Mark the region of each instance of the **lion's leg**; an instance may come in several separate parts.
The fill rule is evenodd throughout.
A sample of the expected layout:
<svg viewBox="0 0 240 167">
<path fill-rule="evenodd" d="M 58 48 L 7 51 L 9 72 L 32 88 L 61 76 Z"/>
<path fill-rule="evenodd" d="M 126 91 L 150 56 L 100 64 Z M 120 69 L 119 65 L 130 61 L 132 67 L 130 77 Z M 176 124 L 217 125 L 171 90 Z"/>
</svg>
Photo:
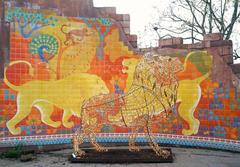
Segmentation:
<svg viewBox="0 0 240 167">
<path fill-rule="evenodd" d="M 16 125 L 29 115 L 31 111 L 32 105 L 33 100 L 30 100 L 29 97 L 25 96 L 24 96 L 21 94 L 19 94 L 18 97 L 17 106 L 17 110 L 18 108 L 16 115 L 10 120 L 6 123 L 7 126 L 9 130 L 13 135 L 17 135 L 21 133 L 21 129 L 20 127 L 16 128 L 15 127 Z"/>
<path fill-rule="evenodd" d="M 81 133 L 82 134 L 78 133 L 73 137 L 72 141 L 73 143 L 74 154 L 75 154 L 77 158 L 81 158 L 84 154 L 85 156 L 85 152 L 84 151 L 80 149 L 79 145 L 81 145 L 84 141 L 84 135 Z"/>
<path fill-rule="evenodd" d="M 190 135 L 197 134 L 198 132 L 199 127 L 200 123 L 198 119 L 194 118 L 193 111 L 194 113 L 195 108 L 192 104 L 186 103 L 185 104 L 184 102 L 180 104 L 178 114 L 179 112 L 180 117 L 188 123 L 189 127 L 189 129 L 183 129 L 182 132 L 184 135 Z"/>
<path fill-rule="evenodd" d="M 135 142 L 139 128 L 140 127 L 134 127 L 133 129 L 132 127 L 132 132 L 130 136 L 129 137 L 129 151 L 133 152 L 137 152 L 141 150 L 140 149 L 138 146 L 136 146 Z"/>
<path fill-rule="evenodd" d="M 164 150 L 159 146 L 157 142 L 155 142 L 155 138 L 154 137 L 150 131 L 148 123 L 146 125 L 147 134 L 148 142 L 150 146 L 154 151 L 156 154 L 157 155 L 162 157 L 165 158 L 169 157 L 170 153 L 169 151 Z"/>
<path fill-rule="evenodd" d="M 88 127 L 85 127 L 84 133 L 88 135 L 90 142 L 94 147 L 96 150 L 96 151 L 101 152 L 105 152 L 109 150 L 97 143 L 96 139 L 96 135 L 94 131 L 96 125 L 88 125 Z"/>
<path fill-rule="evenodd" d="M 67 109 L 64 109 L 63 118 L 62 117 L 62 122 L 64 126 L 64 127 L 68 128 L 72 128 L 74 126 L 74 122 L 73 121 L 69 121 L 70 117 L 71 119 L 72 114 L 71 110 Z"/>
<path fill-rule="evenodd" d="M 56 121 L 56 122 L 52 120 L 50 119 L 52 118 L 50 118 L 54 110 L 53 105 L 49 103 L 45 102 L 38 102 L 35 104 L 33 105 L 38 108 L 40 110 L 41 114 L 41 118 L 42 122 L 43 122 L 48 125 L 56 128 L 60 126 L 61 124 L 61 122 L 60 121 Z"/>
<path fill-rule="evenodd" d="M 96 140 L 96 136 L 95 131 L 99 125 L 98 121 L 97 123 L 97 118 L 93 116 L 90 115 L 92 114 L 88 114 L 92 111 L 84 109 L 86 110 L 83 110 L 82 113 L 82 126 L 84 134 L 89 137 L 90 143 L 95 147 L 96 151 L 100 152 L 104 152 L 108 151 L 107 149 L 98 144 Z"/>
<path fill-rule="evenodd" d="M 96 138 L 96 134 L 94 133 L 92 133 L 89 135 L 91 143 L 95 148 L 98 152 L 107 152 L 108 150 L 108 149 L 104 147 L 97 143 Z"/>
<path fill-rule="evenodd" d="M 183 129 L 182 132 L 185 135 L 190 135 L 197 134 L 198 132 L 199 127 L 200 123 L 199 120 L 194 117 L 194 112 L 200 100 L 201 96 L 201 90 L 199 85 L 196 85 L 195 81 L 190 81 L 192 82 L 186 81 L 181 81 L 179 85 L 178 98 L 179 99 L 181 100 L 181 104 L 179 105 L 179 109 L 178 111 L 179 115 L 182 119 L 188 123 L 189 127 L 189 129 Z M 191 87 L 191 89 L 187 90 L 186 87 Z"/>
<path fill-rule="evenodd" d="M 159 146 L 157 142 L 153 141 L 155 140 L 153 136 L 149 135 L 147 135 L 148 137 L 149 142 L 148 142 L 150 146 L 154 151 L 157 155 L 162 157 L 165 158 L 169 157 L 170 153 L 169 151 L 165 150 L 164 150 Z"/>
</svg>

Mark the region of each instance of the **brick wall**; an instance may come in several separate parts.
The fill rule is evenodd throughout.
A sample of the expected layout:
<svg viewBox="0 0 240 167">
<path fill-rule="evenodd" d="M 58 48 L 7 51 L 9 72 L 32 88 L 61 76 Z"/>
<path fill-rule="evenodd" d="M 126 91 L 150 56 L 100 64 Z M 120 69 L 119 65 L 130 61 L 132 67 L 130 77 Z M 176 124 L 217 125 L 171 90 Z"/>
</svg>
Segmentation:
<svg viewBox="0 0 240 167">
<path fill-rule="evenodd" d="M 157 53 L 170 54 L 178 49 L 181 50 L 193 51 L 200 50 L 204 50 L 208 51 L 212 56 L 213 54 L 213 63 L 214 61 L 213 70 L 211 76 L 214 81 L 224 82 L 223 83 L 228 87 L 232 86 L 232 81 L 239 75 L 240 71 L 240 64 L 233 64 L 233 54 L 232 41 L 230 40 L 223 40 L 223 38 L 222 34 L 216 33 L 212 33 L 214 34 L 208 34 L 204 36 L 203 41 L 197 43 L 191 44 L 184 44 L 182 38 L 171 38 L 159 40 L 159 47 L 154 49 Z M 170 50 L 174 48 L 174 51 Z"/>
</svg>

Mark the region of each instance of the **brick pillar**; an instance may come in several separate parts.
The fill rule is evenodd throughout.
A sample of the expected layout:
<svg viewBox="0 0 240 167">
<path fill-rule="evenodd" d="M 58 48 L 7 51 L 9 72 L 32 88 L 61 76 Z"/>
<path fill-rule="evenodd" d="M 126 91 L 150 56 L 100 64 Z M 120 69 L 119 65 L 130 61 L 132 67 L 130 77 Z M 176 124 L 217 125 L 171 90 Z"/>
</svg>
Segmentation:
<svg viewBox="0 0 240 167">
<path fill-rule="evenodd" d="M 210 33 L 212 34 L 208 34 L 204 35 L 203 40 L 204 41 L 222 41 L 223 39 L 223 35 L 220 33 Z"/>
<path fill-rule="evenodd" d="M 177 37 L 172 37 L 174 38 L 160 39 L 159 42 L 159 48 L 165 48 L 163 47 L 174 48 L 178 48 L 178 46 L 183 44 L 183 38 Z"/>
<path fill-rule="evenodd" d="M 233 73 L 231 68 L 229 65 L 233 64 L 233 56 L 232 41 L 230 40 L 223 40 L 223 35 L 219 33 L 212 33 L 214 34 L 209 34 L 205 35 L 203 40 L 202 43 L 204 47 L 204 49 L 208 51 L 212 56 L 213 54 L 213 64 L 212 73 L 211 77 L 213 81 L 219 82 L 223 83 L 226 87 L 230 87 L 233 86 L 232 79 L 232 75 Z"/>
<path fill-rule="evenodd" d="M 233 54 L 232 41 L 230 40 L 223 40 L 223 35 L 219 33 L 212 33 L 214 34 L 209 34 L 205 35 L 203 40 L 202 42 L 204 46 L 207 50 L 211 50 L 218 53 L 217 54 L 228 64 L 233 64 Z"/>
</svg>

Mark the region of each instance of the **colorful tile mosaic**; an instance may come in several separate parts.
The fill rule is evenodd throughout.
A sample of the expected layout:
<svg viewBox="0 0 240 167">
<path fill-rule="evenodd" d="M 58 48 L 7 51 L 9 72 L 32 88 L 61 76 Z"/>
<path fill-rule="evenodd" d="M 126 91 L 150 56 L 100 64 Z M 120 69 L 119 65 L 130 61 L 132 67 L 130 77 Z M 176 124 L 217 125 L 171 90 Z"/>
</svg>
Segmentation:
<svg viewBox="0 0 240 167">
<path fill-rule="evenodd" d="M 146 123 L 146 115 L 150 116 L 150 122 L 147 127 L 151 130 L 151 134 L 156 137 L 156 142 L 172 144 L 207 147 L 240 151 L 240 90 L 233 87 L 227 87 L 219 82 L 213 82 L 209 76 L 212 69 L 212 56 L 204 51 L 199 51 L 187 53 L 182 52 L 183 56 L 175 55 L 155 56 L 150 61 L 141 55 L 135 55 L 122 40 L 119 28 L 115 22 L 105 18 L 73 18 L 45 15 L 44 13 L 32 12 L 22 9 L 16 8 L 7 10 L 7 20 L 11 22 L 10 47 L 10 64 L 5 67 L 5 75 L 4 80 L 0 85 L 0 144 L 14 144 L 23 143 L 29 145 L 33 144 L 37 145 L 69 143 L 72 136 L 79 128 L 83 131 L 95 131 L 98 142 L 127 142 L 129 135 L 133 133 L 137 133 L 136 142 L 146 142 L 144 135 L 146 127 L 140 125 Z"/>
</svg>

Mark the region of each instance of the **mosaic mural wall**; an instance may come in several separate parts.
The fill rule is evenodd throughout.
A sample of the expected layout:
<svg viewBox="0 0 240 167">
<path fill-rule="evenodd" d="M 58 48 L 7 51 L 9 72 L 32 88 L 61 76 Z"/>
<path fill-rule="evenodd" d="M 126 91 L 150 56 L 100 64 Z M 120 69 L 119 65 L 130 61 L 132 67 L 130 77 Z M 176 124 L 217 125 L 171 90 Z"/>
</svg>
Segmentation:
<svg viewBox="0 0 240 167">
<path fill-rule="evenodd" d="M 150 58 L 134 54 L 121 39 L 120 30 L 114 21 L 104 18 L 72 18 L 27 11 L 17 8 L 8 10 L 6 19 L 11 23 L 10 50 L 10 63 L 5 66 L 5 77 L 0 86 L 0 144 L 35 144 L 39 145 L 69 143 L 76 130 L 80 129 L 87 133 L 94 132 L 99 142 L 128 142 L 128 137 L 134 133 L 138 142 L 146 142 L 145 134 L 150 132 L 156 141 L 161 143 L 208 147 L 240 151 L 240 91 L 235 87 L 229 88 L 220 82 L 212 82 L 211 77 L 211 71 L 213 67 L 213 57 L 205 51 L 190 52 L 185 51 L 175 55 L 160 56 L 156 55 Z"/>
</svg>

